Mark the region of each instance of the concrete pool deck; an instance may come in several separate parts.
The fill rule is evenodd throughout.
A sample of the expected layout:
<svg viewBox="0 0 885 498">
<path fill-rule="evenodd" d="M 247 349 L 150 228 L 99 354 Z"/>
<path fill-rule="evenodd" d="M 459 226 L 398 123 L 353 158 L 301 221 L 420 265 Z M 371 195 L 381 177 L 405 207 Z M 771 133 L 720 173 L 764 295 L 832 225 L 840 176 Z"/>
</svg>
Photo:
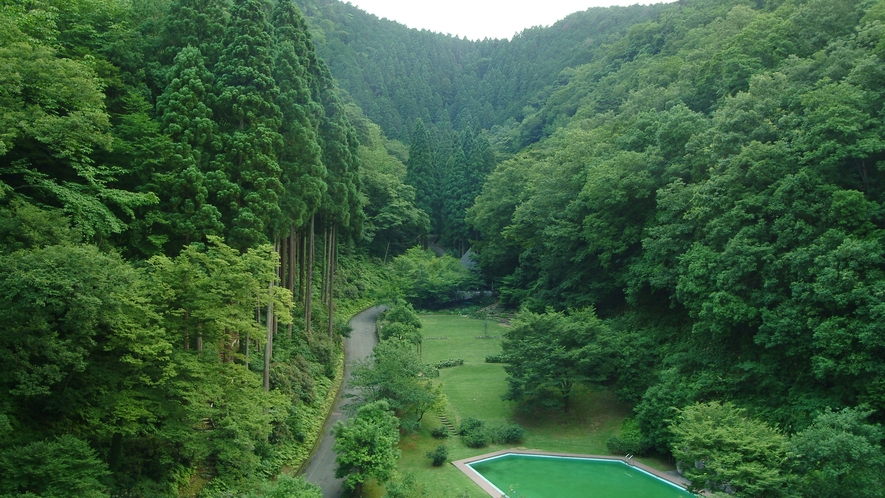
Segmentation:
<svg viewBox="0 0 885 498">
<path fill-rule="evenodd" d="M 538 450 L 516 449 L 507 449 L 450 462 L 493 498 L 502 498 L 502 492 L 495 487 L 469 466 L 469 464 L 508 454 L 533 455 L 540 456 L 576 458 L 615 461 L 619 461 L 639 469 L 647 473 L 685 489 L 689 486 L 689 481 L 683 478 L 659 471 L 632 459 L 628 461 L 625 457 L 566 453 L 549 452 Z"/>
</svg>

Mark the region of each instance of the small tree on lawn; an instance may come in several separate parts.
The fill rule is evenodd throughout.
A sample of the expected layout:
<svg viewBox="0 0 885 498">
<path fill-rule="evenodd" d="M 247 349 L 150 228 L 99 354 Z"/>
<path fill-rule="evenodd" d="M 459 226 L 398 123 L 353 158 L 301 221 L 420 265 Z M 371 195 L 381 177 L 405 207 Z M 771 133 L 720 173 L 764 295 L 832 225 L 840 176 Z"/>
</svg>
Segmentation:
<svg viewBox="0 0 885 498">
<path fill-rule="evenodd" d="M 380 483 L 384 483 L 393 477 L 400 453 L 397 447 L 399 440 L 398 421 L 390 410 L 386 401 L 382 400 L 361 406 L 355 416 L 344 424 L 339 421 L 331 430 L 336 439 L 333 448 L 337 455 L 336 459 L 337 467 L 335 473 L 336 478 L 345 478 L 344 484 L 347 489 L 358 490 L 364 482 L 373 477 Z"/>
</svg>

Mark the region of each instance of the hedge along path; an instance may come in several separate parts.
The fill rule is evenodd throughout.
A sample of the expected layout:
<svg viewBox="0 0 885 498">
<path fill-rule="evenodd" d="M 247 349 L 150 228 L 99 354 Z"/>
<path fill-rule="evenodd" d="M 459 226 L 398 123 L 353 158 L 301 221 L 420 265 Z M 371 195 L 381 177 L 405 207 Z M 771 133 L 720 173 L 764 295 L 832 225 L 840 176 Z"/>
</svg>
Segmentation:
<svg viewBox="0 0 885 498">
<path fill-rule="evenodd" d="M 332 449 L 334 438 L 329 431 L 336 421 L 345 421 L 346 417 L 341 409 L 345 401 L 342 396 L 347 390 L 340 392 L 335 402 L 333 410 L 329 416 L 323 429 L 323 434 L 311 458 L 305 467 L 302 474 L 306 480 L 320 486 L 323 492 L 324 498 L 339 498 L 343 492 L 343 479 L 336 479 L 334 475 L 336 466 L 336 454 Z M 345 385 L 349 378 L 351 368 L 355 362 L 361 361 L 370 356 L 377 341 L 377 336 L 375 332 L 375 323 L 379 314 L 386 308 L 382 306 L 376 306 L 363 311 L 352 318 L 350 322 L 352 329 L 350 337 L 345 338 L 344 344 L 345 354 L 345 366 L 344 379 Z"/>
</svg>

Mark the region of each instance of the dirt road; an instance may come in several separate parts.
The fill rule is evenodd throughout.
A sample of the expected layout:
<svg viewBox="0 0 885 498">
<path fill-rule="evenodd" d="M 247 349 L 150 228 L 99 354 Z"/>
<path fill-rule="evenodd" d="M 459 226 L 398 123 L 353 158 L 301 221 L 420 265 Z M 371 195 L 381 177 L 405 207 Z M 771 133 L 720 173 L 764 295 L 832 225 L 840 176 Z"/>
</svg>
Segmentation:
<svg viewBox="0 0 885 498">
<path fill-rule="evenodd" d="M 343 421 L 347 418 L 340 408 L 345 402 L 340 394 L 335 402 L 335 406 L 332 413 L 326 422 L 323 435 L 315 453 L 306 466 L 302 474 L 307 481 L 317 484 L 323 489 L 323 498 L 339 498 L 343 495 L 342 479 L 336 479 L 334 475 L 336 455 L 332 449 L 334 439 L 329 432 L 332 426 L 339 420 Z M 375 331 L 375 323 L 378 316 L 386 307 L 376 306 L 358 314 L 351 319 L 350 323 L 353 330 L 349 338 L 345 338 L 344 344 L 345 354 L 345 387 L 349 379 L 351 366 L 354 362 L 364 359 L 370 355 L 377 341 Z"/>
</svg>

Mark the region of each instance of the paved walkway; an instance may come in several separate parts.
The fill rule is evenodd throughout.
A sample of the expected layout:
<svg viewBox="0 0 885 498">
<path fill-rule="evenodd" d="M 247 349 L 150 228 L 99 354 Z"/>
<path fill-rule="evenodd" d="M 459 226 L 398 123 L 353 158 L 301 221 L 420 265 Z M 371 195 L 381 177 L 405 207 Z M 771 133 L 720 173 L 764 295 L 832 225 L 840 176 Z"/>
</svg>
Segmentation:
<svg viewBox="0 0 885 498">
<path fill-rule="evenodd" d="M 334 438 L 329 432 L 332 426 L 338 421 L 344 421 L 346 417 L 341 409 L 345 402 L 341 395 L 346 391 L 342 390 L 335 402 L 334 408 L 323 429 L 324 433 L 314 454 L 304 469 L 302 474 L 307 481 L 319 485 L 322 489 L 324 498 L 340 498 L 343 494 L 343 479 L 338 479 L 334 477 L 336 455 L 332 449 Z M 376 306 L 358 314 L 350 320 L 350 324 L 353 329 L 349 338 L 345 338 L 344 344 L 345 358 L 345 370 L 344 379 L 345 387 L 349 379 L 351 367 L 355 362 L 368 357 L 377 341 L 375 331 L 375 323 L 378 316 L 386 307 Z"/>
</svg>

